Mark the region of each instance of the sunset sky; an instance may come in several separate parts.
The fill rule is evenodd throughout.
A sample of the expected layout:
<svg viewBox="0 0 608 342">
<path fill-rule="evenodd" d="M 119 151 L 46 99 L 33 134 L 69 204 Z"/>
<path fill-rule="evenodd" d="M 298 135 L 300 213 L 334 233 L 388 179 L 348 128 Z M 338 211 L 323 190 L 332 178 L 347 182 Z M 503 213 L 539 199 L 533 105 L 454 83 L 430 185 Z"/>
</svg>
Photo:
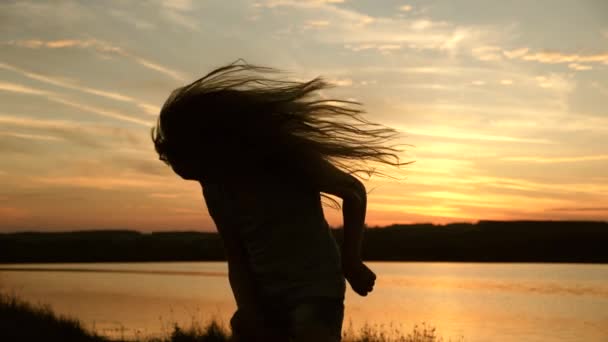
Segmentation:
<svg viewBox="0 0 608 342">
<path fill-rule="evenodd" d="M 484 219 L 575 219 L 608 220 L 608 0 L 538 0 L 490 1 L 484 0 L 372 1 L 346 0 L 172 1 L 1 1 L 0 6 L 0 225 L 0 231 L 126 228 L 145 231 L 170 230 L 214 230 L 197 184 L 181 180 L 159 161 L 150 139 L 150 128 L 169 92 L 217 67 L 243 57 L 248 62 L 287 70 L 299 81 L 320 75 L 338 86 L 322 95 L 362 101 L 369 119 L 400 129 L 403 134 L 400 142 L 413 145 L 402 156 L 404 160 L 416 160 L 391 179 L 373 177 L 369 182 L 368 224 L 473 221 Z M 328 208 L 329 223 L 339 224 L 340 212 Z"/>
</svg>

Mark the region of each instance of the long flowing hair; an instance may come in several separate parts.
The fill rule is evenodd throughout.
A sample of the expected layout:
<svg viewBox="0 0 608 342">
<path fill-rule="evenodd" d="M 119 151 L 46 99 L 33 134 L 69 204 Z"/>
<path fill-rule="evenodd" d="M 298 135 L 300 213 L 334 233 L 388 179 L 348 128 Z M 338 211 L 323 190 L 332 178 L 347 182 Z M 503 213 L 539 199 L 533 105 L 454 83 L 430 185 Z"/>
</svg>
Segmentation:
<svg viewBox="0 0 608 342">
<path fill-rule="evenodd" d="M 209 175 L 229 175 L 238 172 L 271 173 L 273 165 L 288 164 L 303 154 L 314 154 L 329 161 L 345 171 L 361 177 L 379 173 L 376 167 L 380 164 L 398 167 L 407 163 L 400 162 L 400 145 L 389 145 L 399 134 L 394 129 L 369 121 L 362 116 L 364 112 L 360 102 L 322 98 L 319 92 L 333 86 L 320 77 L 301 82 L 275 77 L 283 72 L 272 68 L 251 65 L 240 59 L 232 63 L 214 70 L 198 80 L 173 91 L 162 107 L 156 126 L 152 130 L 152 137 L 158 156 L 184 178 L 188 178 L 187 171 L 177 171 L 195 169 Z"/>
</svg>

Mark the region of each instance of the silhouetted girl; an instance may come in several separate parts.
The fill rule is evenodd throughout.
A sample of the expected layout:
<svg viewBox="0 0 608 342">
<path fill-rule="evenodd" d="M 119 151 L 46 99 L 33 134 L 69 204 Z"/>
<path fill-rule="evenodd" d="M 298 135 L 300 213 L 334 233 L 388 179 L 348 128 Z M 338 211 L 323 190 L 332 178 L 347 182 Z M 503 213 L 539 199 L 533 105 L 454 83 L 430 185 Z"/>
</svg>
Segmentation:
<svg viewBox="0 0 608 342">
<path fill-rule="evenodd" d="M 356 102 L 319 98 L 317 92 L 330 86 L 319 77 L 307 82 L 295 82 L 269 76 L 278 75 L 276 70 L 238 61 L 213 71 L 197 81 L 173 91 L 162 108 L 157 125 L 152 132 L 155 147 L 160 157 L 182 178 L 200 182 L 208 209 L 224 242 L 229 268 L 229 279 L 238 308 L 231 321 L 234 339 L 240 341 L 340 341 L 344 305 L 345 277 L 355 292 L 363 296 L 372 291 L 376 275 L 362 263 L 360 254 L 366 207 L 366 190 L 353 173 L 370 172 L 369 161 L 399 166 L 396 149 L 382 145 L 396 135 L 394 130 L 364 120 Z M 323 215 L 320 193 L 335 195 L 343 200 L 344 240 L 340 253 Z"/>
</svg>

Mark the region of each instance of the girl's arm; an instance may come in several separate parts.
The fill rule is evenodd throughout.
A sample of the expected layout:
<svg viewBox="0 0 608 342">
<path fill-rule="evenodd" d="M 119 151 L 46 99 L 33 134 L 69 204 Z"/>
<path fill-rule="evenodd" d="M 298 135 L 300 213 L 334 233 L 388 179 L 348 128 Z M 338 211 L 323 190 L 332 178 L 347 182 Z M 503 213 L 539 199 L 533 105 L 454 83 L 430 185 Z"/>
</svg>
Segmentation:
<svg viewBox="0 0 608 342">
<path fill-rule="evenodd" d="M 306 170 L 312 182 L 320 192 L 324 192 L 338 197 L 343 200 L 342 207 L 343 213 L 344 239 L 342 247 L 342 261 L 343 271 L 353 290 L 363 297 L 373 290 L 376 276 L 361 260 L 361 250 L 367 202 L 366 190 L 363 184 L 356 178 L 339 169 L 329 162 L 321 158 L 307 160 Z"/>
<path fill-rule="evenodd" d="M 220 224 L 216 224 L 218 230 L 222 238 L 228 261 L 229 273 L 229 280 L 238 308 L 237 314 L 233 318 L 231 325 L 236 328 L 245 340 L 275 341 L 279 340 L 274 331 L 266 323 L 261 308 L 260 300 L 257 288 L 247 262 L 247 255 L 243 246 L 231 227 Z"/>
<path fill-rule="evenodd" d="M 241 243 L 231 228 L 224 225 L 218 222 L 217 227 L 223 241 L 228 263 L 228 275 L 230 284 L 237 304 L 240 310 L 249 311 L 253 310 L 257 305 L 257 296 L 253 279 L 248 266 L 248 261 L 245 250 Z"/>
</svg>

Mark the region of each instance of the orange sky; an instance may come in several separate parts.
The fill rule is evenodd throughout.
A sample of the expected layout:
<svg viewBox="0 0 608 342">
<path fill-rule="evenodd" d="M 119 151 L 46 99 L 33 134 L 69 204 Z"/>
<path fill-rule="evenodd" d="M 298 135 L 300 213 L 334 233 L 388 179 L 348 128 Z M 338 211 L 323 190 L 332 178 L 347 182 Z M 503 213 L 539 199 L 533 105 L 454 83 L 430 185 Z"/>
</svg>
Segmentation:
<svg viewBox="0 0 608 342">
<path fill-rule="evenodd" d="M 324 94 L 364 102 L 370 119 L 395 127 L 404 133 L 401 142 L 414 145 L 401 157 L 417 161 L 398 174 L 399 180 L 372 178 L 370 182 L 368 225 L 414 222 L 439 223 L 485 219 L 575 219 L 608 220 L 608 15 L 608 4 L 604 0 L 481 1 L 381 1 L 316 0 L 204 1 L 175 0 L 127 3 L 117 2 L 1 2 L 0 7 L 0 153 L 0 231 L 126 228 L 142 230 L 213 230 L 197 183 L 182 181 L 156 158 L 148 133 L 169 91 L 199 77 L 215 67 L 243 58 L 251 63 L 286 69 L 298 80 L 321 75 L 338 86 Z M 330 223 L 339 224 L 340 212 L 328 209 Z"/>
</svg>

